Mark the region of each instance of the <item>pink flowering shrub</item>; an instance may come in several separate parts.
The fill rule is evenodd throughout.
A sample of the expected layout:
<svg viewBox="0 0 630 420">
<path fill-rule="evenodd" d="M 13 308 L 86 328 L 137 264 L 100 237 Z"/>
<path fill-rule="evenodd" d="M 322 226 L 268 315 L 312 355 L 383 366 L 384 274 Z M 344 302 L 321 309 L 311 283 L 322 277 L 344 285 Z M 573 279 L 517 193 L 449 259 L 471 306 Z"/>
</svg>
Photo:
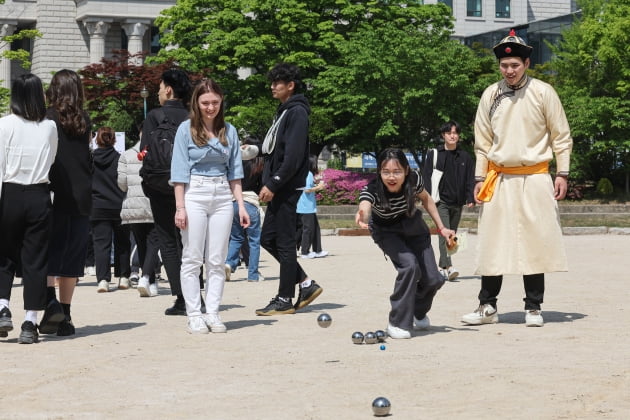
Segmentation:
<svg viewBox="0 0 630 420">
<path fill-rule="evenodd" d="M 319 205 L 353 205 L 357 204 L 360 191 L 365 185 L 375 177 L 375 173 L 362 173 L 332 169 L 327 169 L 320 172 L 319 177 L 326 183 L 326 188 L 316 195 L 317 201 Z"/>
</svg>

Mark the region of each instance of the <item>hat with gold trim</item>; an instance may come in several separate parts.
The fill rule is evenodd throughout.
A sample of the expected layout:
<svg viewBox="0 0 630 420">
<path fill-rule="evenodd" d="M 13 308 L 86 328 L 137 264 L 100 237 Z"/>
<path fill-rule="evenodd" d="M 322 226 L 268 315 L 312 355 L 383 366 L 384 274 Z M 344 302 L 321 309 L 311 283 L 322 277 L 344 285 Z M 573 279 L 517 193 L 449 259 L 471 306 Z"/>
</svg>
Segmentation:
<svg viewBox="0 0 630 420">
<path fill-rule="evenodd" d="M 493 47 L 493 50 L 497 59 L 508 57 L 518 57 L 525 59 L 530 56 L 533 48 L 525 43 L 523 39 L 516 35 L 515 29 L 511 29 L 509 35 L 501 40 L 498 44 Z"/>
</svg>

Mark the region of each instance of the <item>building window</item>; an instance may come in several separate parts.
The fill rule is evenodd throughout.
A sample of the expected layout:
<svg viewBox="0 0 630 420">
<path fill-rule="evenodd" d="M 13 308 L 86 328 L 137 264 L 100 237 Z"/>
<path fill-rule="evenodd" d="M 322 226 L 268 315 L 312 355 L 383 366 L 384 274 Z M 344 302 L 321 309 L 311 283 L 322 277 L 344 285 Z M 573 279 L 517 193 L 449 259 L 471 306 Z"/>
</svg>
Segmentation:
<svg viewBox="0 0 630 420">
<path fill-rule="evenodd" d="M 443 3 L 449 7 L 453 10 L 453 1 L 451 0 L 438 0 L 439 3 Z"/>
<path fill-rule="evenodd" d="M 498 18 L 510 18 L 510 0 L 495 0 L 495 16 Z"/>
<path fill-rule="evenodd" d="M 482 17 L 482 0 L 467 0 L 467 16 L 472 17 Z"/>
</svg>

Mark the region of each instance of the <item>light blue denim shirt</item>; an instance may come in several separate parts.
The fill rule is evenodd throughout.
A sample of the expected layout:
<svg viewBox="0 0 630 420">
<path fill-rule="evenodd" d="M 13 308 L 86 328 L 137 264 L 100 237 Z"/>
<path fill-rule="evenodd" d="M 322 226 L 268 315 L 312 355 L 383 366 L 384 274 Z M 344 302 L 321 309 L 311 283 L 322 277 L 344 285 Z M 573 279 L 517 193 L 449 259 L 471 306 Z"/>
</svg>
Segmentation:
<svg viewBox="0 0 630 420">
<path fill-rule="evenodd" d="M 226 137 L 228 142 L 228 146 L 223 146 L 216 137 L 211 139 L 206 145 L 199 147 L 193 142 L 190 129 L 190 120 L 186 120 L 179 125 L 175 138 L 171 166 L 171 174 L 170 183 L 190 183 L 190 175 L 196 175 L 212 177 L 219 176 L 226 176 L 229 181 L 243 178 L 243 170 L 240 146 L 240 142 L 237 131 L 231 124 L 226 123 Z"/>
</svg>

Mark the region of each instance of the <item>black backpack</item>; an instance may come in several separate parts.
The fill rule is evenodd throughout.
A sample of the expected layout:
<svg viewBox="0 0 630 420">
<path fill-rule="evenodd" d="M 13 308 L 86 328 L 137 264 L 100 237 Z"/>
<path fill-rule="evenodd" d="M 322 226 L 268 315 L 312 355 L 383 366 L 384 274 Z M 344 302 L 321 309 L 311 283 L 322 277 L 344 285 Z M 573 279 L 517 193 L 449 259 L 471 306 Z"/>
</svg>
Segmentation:
<svg viewBox="0 0 630 420">
<path fill-rule="evenodd" d="M 140 174 L 145 184 L 156 191 L 166 194 L 174 194 L 173 187 L 169 185 L 173 145 L 178 126 L 172 119 L 168 118 L 161 108 L 156 111 L 158 123 L 157 127 L 149 134 L 149 139 L 144 150 L 141 152 L 144 156 L 142 160 L 143 162 Z"/>
</svg>

